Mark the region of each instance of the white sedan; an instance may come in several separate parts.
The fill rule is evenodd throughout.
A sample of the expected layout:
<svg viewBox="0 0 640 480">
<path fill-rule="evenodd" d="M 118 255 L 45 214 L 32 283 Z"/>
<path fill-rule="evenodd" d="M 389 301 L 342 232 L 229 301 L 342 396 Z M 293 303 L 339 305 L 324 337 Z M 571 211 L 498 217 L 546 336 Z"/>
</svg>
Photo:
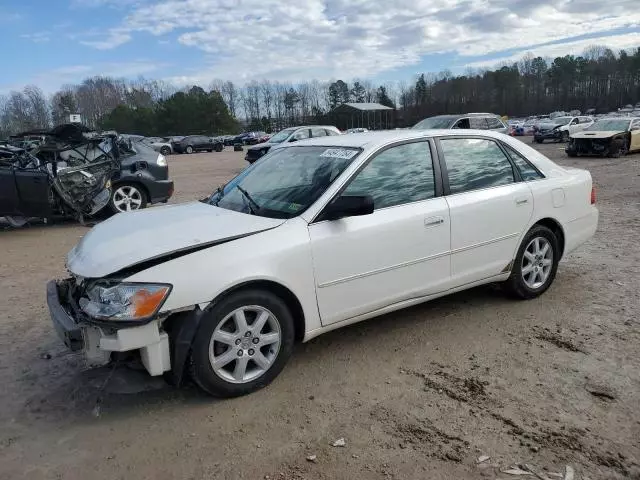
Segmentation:
<svg viewBox="0 0 640 480">
<path fill-rule="evenodd" d="M 83 351 L 92 364 L 105 364 L 121 351 L 139 355 L 150 375 L 164 375 L 178 385 L 187 371 L 201 388 L 215 396 L 238 396 L 266 386 L 281 372 L 297 341 L 308 341 L 322 333 L 457 291 L 492 282 L 501 282 L 509 293 L 524 300 L 540 296 L 553 282 L 560 259 L 595 234 L 598 218 L 591 176 L 587 171 L 559 166 L 517 139 L 488 131 L 425 131 L 407 130 L 324 137 L 302 142 L 269 153 L 206 200 L 117 215 L 93 228 L 69 253 L 66 265 L 72 277 L 47 284 L 48 304 L 56 330 L 70 348 Z"/>
</svg>

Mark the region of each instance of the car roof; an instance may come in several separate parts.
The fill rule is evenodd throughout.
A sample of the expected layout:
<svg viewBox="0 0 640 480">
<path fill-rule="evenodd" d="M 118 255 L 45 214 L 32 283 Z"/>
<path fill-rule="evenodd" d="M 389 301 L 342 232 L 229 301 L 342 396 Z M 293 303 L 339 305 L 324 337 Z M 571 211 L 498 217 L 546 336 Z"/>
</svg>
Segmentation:
<svg viewBox="0 0 640 480">
<path fill-rule="evenodd" d="M 504 139 L 509 137 L 503 134 L 487 130 L 460 129 L 454 130 L 449 129 L 439 130 L 410 130 L 398 130 L 372 131 L 366 132 L 356 135 L 346 135 L 330 136 L 307 139 L 296 143 L 296 145 L 303 146 L 307 145 L 361 148 L 374 148 L 398 141 L 435 137 L 450 136 L 471 136 L 478 135 L 488 137 Z"/>
</svg>

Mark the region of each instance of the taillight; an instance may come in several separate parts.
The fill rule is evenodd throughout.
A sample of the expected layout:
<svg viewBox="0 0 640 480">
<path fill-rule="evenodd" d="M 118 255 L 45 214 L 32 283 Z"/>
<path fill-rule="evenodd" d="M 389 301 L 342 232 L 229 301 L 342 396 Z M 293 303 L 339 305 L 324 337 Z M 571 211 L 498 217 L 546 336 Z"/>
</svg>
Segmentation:
<svg viewBox="0 0 640 480">
<path fill-rule="evenodd" d="M 596 202 L 596 191 L 594 186 L 592 186 L 590 201 L 593 206 Z"/>
</svg>

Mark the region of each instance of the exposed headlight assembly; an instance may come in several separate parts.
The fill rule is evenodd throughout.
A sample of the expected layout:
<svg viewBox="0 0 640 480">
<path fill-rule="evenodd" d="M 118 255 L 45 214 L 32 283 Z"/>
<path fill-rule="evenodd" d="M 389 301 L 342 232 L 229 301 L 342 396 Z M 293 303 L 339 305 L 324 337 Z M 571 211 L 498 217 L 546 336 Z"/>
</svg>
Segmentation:
<svg viewBox="0 0 640 480">
<path fill-rule="evenodd" d="M 87 298 L 81 298 L 79 303 L 82 310 L 91 317 L 100 320 L 127 321 L 142 321 L 153 317 L 160 309 L 171 290 L 171 285 L 163 284 L 129 283 L 122 283 L 108 286 L 97 284 L 87 290 Z"/>
<path fill-rule="evenodd" d="M 156 161 L 157 165 L 162 167 L 167 166 L 167 162 L 166 158 L 163 154 L 159 154 Z"/>
</svg>

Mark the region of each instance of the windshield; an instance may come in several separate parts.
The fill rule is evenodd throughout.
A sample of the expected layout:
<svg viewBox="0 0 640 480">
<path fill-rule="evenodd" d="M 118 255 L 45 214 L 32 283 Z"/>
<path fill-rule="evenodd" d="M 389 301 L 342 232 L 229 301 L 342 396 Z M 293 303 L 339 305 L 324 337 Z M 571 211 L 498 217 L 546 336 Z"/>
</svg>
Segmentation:
<svg viewBox="0 0 640 480">
<path fill-rule="evenodd" d="M 226 185 L 221 194 L 213 194 L 208 203 L 222 208 L 274 218 L 289 218 L 299 215 L 321 196 L 331 184 L 358 155 L 361 150 L 355 148 L 308 146 L 301 147 L 297 146 L 275 150 L 246 169 Z"/>
<path fill-rule="evenodd" d="M 293 132 L 296 129 L 285 129 L 274 135 L 269 139 L 269 143 L 281 143 L 287 139 Z"/>
<path fill-rule="evenodd" d="M 630 122 L 629 120 L 612 119 L 600 120 L 584 130 L 595 131 L 625 131 L 629 128 Z"/>
<path fill-rule="evenodd" d="M 557 117 L 552 120 L 552 122 L 553 124 L 558 125 L 565 125 L 569 123 L 573 118 L 574 117 Z"/>
<path fill-rule="evenodd" d="M 436 116 L 425 119 L 421 121 L 412 127 L 412 129 L 420 130 L 431 129 L 449 129 L 454 119 L 447 117 Z"/>
</svg>

